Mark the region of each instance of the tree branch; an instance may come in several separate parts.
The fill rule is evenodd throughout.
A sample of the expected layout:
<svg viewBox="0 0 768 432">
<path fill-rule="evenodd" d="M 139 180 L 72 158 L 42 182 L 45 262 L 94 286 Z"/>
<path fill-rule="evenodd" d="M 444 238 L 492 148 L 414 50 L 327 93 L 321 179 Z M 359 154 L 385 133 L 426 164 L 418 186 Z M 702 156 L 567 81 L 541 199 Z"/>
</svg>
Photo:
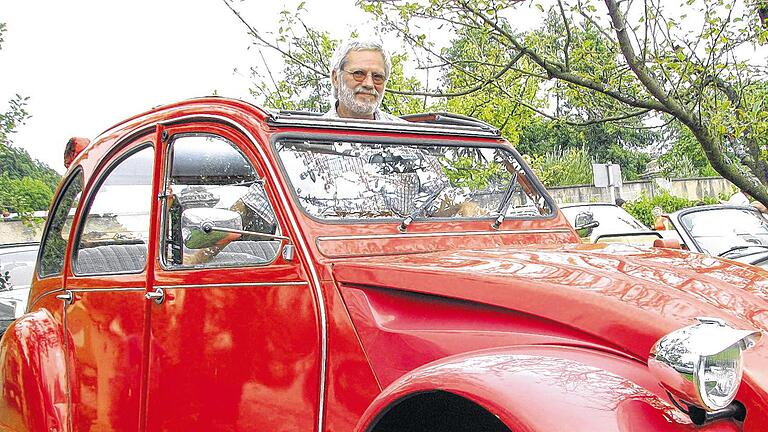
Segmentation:
<svg viewBox="0 0 768 432">
<path fill-rule="evenodd" d="M 555 78 L 585 88 L 604 94 L 633 107 L 638 108 L 655 110 L 665 112 L 669 112 L 669 108 L 662 104 L 652 100 L 640 100 L 629 97 L 619 92 L 609 89 L 602 83 L 587 79 L 564 70 L 563 66 L 554 62 L 546 60 L 535 52 L 522 44 L 512 35 L 492 20 L 474 8 L 465 0 L 460 0 L 464 7 L 471 12 L 477 17 L 492 27 L 507 39 L 516 49 L 524 54 L 546 71 L 549 79 Z"/>
<path fill-rule="evenodd" d="M 309 65 L 292 55 L 289 51 L 284 50 L 277 45 L 269 42 L 260 35 L 241 15 L 237 10 L 233 8 L 227 0 L 221 0 L 239 20 L 244 25 L 247 27 L 248 31 L 253 37 L 266 46 L 273 49 L 296 63 L 297 64 L 319 75 L 325 76 L 328 72 L 320 71 L 312 65 Z"/>
</svg>

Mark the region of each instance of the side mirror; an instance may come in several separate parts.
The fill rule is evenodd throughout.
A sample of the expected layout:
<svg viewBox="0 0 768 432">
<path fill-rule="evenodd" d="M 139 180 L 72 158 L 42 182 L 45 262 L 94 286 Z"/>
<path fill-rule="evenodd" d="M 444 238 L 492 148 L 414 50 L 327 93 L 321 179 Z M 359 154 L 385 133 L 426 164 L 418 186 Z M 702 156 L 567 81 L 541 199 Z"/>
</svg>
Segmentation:
<svg viewBox="0 0 768 432">
<path fill-rule="evenodd" d="M 593 229 L 599 226 L 599 222 L 595 220 L 593 214 L 587 211 L 577 213 L 575 220 L 575 229 L 580 237 L 585 238 L 591 236 Z"/>
<path fill-rule="evenodd" d="M 219 245 L 220 246 L 232 241 L 240 237 L 241 233 L 212 229 L 213 227 L 224 228 L 231 230 L 242 230 L 242 222 L 240 214 L 232 210 L 200 207 L 201 208 L 191 208 L 183 211 L 181 219 L 181 226 L 183 242 L 185 247 L 191 249 L 201 249 Z"/>
<path fill-rule="evenodd" d="M 263 239 L 280 241 L 283 256 L 286 261 L 290 261 L 294 258 L 295 248 L 287 236 L 243 230 L 241 216 L 238 212 L 226 209 L 208 208 L 203 207 L 183 210 L 181 220 L 181 228 L 184 247 L 188 249 L 201 249 L 216 246 L 224 246 L 244 235 Z"/>
</svg>

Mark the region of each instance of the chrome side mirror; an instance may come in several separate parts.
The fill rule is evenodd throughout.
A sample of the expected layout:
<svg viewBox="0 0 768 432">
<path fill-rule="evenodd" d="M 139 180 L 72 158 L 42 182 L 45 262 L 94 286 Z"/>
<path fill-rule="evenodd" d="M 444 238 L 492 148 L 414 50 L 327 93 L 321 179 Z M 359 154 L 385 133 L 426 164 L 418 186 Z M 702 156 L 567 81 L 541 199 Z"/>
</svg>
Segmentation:
<svg viewBox="0 0 768 432">
<path fill-rule="evenodd" d="M 580 237 L 585 238 L 590 237 L 592 233 L 593 229 L 599 226 L 599 221 L 594 220 L 594 217 L 592 213 L 588 211 L 584 211 L 576 214 L 575 220 L 574 227 Z"/>
<path fill-rule="evenodd" d="M 185 210 L 182 214 L 182 235 L 184 247 L 190 249 L 201 249 L 216 246 L 223 246 L 245 235 L 270 240 L 279 240 L 281 244 L 281 251 L 285 261 L 292 261 L 295 255 L 295 247 L 287 236 L 244 230 L 242 228 L 242 218 L 238 212 L 226 209 L 206 208 L 193 208 Z"/>
<path fill-rule="evenodd" d="M 183 211 L 181 218 L 181 227 L 183 243 L 186 248 L 193 249 L 201 249 L 221 245 L 238 238 L 241 234 L 220 230 L 214 230 L 213 227 L 217 227 L 235 230 L 242 230 L 242 222 L 240 214 L 232 210 L 212 208 L 200 207 L 198 208 L 191 208 Z"/>
</svg>

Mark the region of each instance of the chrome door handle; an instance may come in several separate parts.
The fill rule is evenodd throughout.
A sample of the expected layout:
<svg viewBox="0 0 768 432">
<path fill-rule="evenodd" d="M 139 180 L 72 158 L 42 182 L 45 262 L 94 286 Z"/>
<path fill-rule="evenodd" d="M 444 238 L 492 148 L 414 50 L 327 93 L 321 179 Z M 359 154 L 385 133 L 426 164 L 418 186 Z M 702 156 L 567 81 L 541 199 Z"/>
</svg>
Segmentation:
<svg viewBox="0 0 768 432">
<path fill-rule="evenodd" d="M 152 292 L 146 292 L 144 297 L 148 300 L 154 300 L 156 304 L 161 304 L 164 302 L 165 298 L 165 293 L 162 288 L 156 288 L 156 290 Z"/>
<path fill-rule="evenodd" d="M 74 299 L 74 296 L 72 292 L 67 290 L 63 293 L 65 294 L 56 295 L 56 298 L 61 300 L 65 302 L 68 305 L 72 304 Z"/>
</svg>

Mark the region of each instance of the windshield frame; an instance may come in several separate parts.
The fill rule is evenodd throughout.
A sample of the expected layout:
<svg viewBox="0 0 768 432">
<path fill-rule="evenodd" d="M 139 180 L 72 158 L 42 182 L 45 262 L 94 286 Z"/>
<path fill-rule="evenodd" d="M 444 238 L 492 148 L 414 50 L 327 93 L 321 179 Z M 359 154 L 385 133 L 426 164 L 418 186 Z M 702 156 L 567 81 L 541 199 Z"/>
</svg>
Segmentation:
<svg viewBox="0 0 768 432">
<path fill-rule="evenodd" d="M 752 212 L 755 217 L 766 219 L 760 214 L 759 210 L 751 206 L 731 205 L 724 205 L 702 206 L 686 208 L 668 216 L 679 233 L 681 230 L 685 235 L 696 248 L 696 252 L 703 253 L 713 256 L 719 256 L 709 252 L 703 247 L 701 243 L 686 226 L 683 222 L 683 217 L 696 213 L 727 210 L 738 210 Z"/>
<path fill-rule="evenodd" d="M 295 205 L 301 210 L 302 214 L 319 223 L 337 225 L 374 224 L 385 225 L 398 224 L 402 221 L 403 217 L 327 219 L 318 217 L 310 213 L 301 203 L 292 181 L 284 165 L 277 146 L 281 141 L 290 140 L 305 140 L 327 142 L 341 141 L 368 144 L 399 145 L 419 147 L 424 146 L 466 147 L 477 147 L 495 149 L 503 149 L 511 154 L 522 168 L 529 183 L 544 199 L 551 211 L 548 215 L 517 217 L 505 217 L 506 221 L 524 220 L 522 221 L 555 219 L 558 215 L 558 208 L 544 186 L 535 175 L 517 150 L 502 138 L 479 142 L 472 137 L 440 138 L 429 138 L 420 142 L 418 136 L 410 135 L 402 137 L 357 135 L 328 132 L 291 132 L 276 132 L 270 138 L 270 146 L 280 171 L 288 187 L 288 191 Z M 460 223 L 482 221 L 493 221 L 498 215 L 490 214 L 473 217 L 433 217 L 416 219 L 416 221 L 445 222 Z M 520 182 L 519 174 L 516 181 Z"/>
</svg>

